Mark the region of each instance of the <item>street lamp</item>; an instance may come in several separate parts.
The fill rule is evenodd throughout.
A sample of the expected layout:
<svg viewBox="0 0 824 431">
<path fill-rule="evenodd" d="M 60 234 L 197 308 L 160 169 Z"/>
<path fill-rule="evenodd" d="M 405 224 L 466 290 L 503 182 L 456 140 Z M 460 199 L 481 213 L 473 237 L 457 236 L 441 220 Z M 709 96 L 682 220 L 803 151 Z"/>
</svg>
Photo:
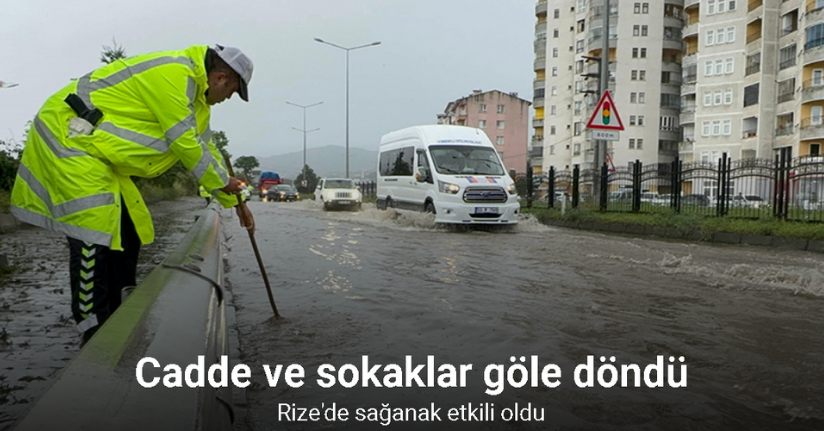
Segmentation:
<svg viewBox="0 0 824 431">
<path fill-rule="evenodd" d="M 379 41 L 368 44 L 348 48 L 332 43 L 331 43 L 318 38 L 313 39 L 320 43 L 326 44 L 346 51 L 346 157 L 346 178 L 349 178 L 349 51 L 372 46 L 381 45 Z"/>
<path fill-rule="evenodd" d="M 293 127 L 293 129 L 303 132 L 304 137 L 303 142 L 303 165 L 302 169 L 304 182 L 306 179 L 306 133 L 312 132 L 320 130 L 319 128 L 311 130 L 306 131 L 306 109 L 315 106 L 322 104 L 323 102 L 319 102 L 309 105 L 301 105 L 287 101 L 286 103 L 303 109 L 303 129 L 298 129 Z"/>
</svg>

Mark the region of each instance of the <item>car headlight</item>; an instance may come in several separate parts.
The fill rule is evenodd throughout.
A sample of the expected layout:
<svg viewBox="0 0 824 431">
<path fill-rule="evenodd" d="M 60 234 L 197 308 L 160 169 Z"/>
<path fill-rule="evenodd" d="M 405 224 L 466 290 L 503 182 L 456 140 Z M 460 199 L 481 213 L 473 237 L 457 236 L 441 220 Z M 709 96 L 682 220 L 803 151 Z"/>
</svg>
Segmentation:
<svg viewBox="0 0 824 431">
<path fill-rule="evenodd" d="M 440 192 L 444 193 L 453 194 L 457 194 L 460 190 L 460 185 L 444 182 L 439 180 L 438 183 Z"/>
<path fill-rule="evenodd" d="M 517 193 L 517 189 L 514 183 L 513 183 L 506 185 L 506 190 L 507 190 L 509 194 L 513 195 Z"/>
</svg>

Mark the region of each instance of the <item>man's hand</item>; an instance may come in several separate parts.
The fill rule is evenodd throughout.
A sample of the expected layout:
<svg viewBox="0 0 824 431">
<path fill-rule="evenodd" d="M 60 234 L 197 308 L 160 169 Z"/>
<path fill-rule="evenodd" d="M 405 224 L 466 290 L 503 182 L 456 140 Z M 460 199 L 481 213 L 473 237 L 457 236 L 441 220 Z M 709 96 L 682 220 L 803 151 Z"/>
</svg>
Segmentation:
<svg viewBox="0 0 824 431">
<path fill-rule="evenodd" d="M 236 211 L 239 218 L 241 226 L 246 228 L 248 230 L 254 235 L 255 229 L 255 222 L 252 213 L 245 203 L 242 203 L 236 206 Z"/>
<path fill-rule="evenodd" d="M 229 177 L 229 184 L 220 190 L 228 194 L 239 194 L 242 190 L 241 181 L 233 177 Z"/>
</svg>

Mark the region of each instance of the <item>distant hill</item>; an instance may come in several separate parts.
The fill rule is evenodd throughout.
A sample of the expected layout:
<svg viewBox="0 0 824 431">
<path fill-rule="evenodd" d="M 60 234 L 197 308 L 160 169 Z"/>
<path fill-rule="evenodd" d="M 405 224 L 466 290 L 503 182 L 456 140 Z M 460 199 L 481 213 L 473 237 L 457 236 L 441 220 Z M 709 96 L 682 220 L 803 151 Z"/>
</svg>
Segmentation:
<svg viewBox="0 0 824 431">
<path fill-rule="evenodd" d="M 307 164 L 321 177 L 345 176 L 345 146 L 331 146 L 308 148 L 306 152 Z M 285 154 L 262 158 L 258 158 L 261 170 L 271 170 L 277 172 L 282 178 L 293 179 L 300 173 L 303 161 L 303 150 Z M 364 178 L 372 180 L 376 178 L 376 166 L 378 152 L 359 148 L 350 147 L 350 177 L 355 178 Z"/>
</svg>

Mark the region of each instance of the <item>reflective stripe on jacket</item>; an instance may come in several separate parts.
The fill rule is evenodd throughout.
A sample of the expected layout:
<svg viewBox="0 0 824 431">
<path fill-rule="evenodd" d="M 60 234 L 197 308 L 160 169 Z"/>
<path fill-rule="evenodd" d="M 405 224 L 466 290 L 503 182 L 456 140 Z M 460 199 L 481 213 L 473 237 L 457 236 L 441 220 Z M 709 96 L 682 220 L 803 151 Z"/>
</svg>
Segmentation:
<svg viewBox="0 0 824 431">
<path fill-rule="evenodd" d="M 204 62 L 207 46 L 203 45 L 182 50 L 148 54 L 114 62 L 76 80 L 49 98 L 35 117 L 28 136 L 11 199 L 12 213 L 21 221 L 60 232 L 73 238 L 121 250 L 120 228 L 121 204 L 126 205 L 142 244 L 153 242 L 154 230 L 148 209 L 130 176 L 157 177 L 179 161 L 193 173 L 204 188 L 213 193 L 224 207 L 237 205 L 236 197 L 217 191 L 228 184 L 228 174 L 220 154 L 212 142 L 209 125 L 210 109 L 204 96 L 208 86 Z M 76 115 L 63 99 L 75 92 L 90 108 L 95 107 L 103 112 L 103 117 L 91 135 L 68 138 L 68 123 Z"/>
</svg>

